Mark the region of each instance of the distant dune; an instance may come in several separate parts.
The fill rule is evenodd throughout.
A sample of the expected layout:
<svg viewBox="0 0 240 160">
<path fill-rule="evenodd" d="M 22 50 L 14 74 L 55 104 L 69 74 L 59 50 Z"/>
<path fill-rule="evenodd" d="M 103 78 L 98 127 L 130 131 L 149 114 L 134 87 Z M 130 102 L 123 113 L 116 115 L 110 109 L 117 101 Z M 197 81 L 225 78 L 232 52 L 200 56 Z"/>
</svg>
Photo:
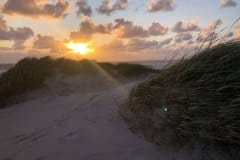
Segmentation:
<svg viewBox="0 0 240 160">
<path fill-rule="evenodd" d="M 71 76 L 76 75 L 93 74 L 97 74 L 104 75 L 110 77 L 119 77 L 132 78 L 141 76 L 146 75 L 152 73 L 158 72 L 158 71 L 149 67 L 136 64 L 120 63 L 116 64 L 106 63 L 99 63 L 90 60 L 86 60 L 76 61 L 62 58 L 58 59 L 53 59 L 50 57 L 44 57 L 39 59 L 35 58 L 26 58 L 20 61 L 6 72 L 1 75 L 0 80 L 0 108 L 7 106 L 10 104 L 16 103 L 18 96 L 24 93 L 44 86 L 44 84 L 48 79 L 53 78 L 60 74 Z"/>
</svg>

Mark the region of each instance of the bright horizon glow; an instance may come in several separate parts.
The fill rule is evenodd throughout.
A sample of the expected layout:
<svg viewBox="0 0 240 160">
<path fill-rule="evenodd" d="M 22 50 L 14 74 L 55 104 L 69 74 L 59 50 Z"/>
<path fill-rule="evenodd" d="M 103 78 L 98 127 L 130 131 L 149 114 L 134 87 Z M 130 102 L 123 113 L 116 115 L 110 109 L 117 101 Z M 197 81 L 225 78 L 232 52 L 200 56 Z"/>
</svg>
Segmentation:
<svg viewBox="0 0 240 160">
<path fill-rule="evenodd" d="M 94 49 L 90 47 L 90 43 L 75 43 L 71 41 L 72 42 L 66 43 L 66 47 L 70 49 L 72 52 L 77 53 L 83 55 L 85 55 L 93 52 L 94 50 Z"/>
</svg>

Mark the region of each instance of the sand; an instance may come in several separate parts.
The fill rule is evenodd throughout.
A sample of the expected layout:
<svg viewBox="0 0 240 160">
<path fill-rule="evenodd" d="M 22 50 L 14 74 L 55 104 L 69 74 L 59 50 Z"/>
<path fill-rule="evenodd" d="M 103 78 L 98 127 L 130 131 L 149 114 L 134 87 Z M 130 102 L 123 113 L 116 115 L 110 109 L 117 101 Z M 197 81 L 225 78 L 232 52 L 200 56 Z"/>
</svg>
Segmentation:
<svg viewBox="0 0 240 160">
<path fill-rule="evenodd" d="M 119 114 L 119 104 L 123 103 L 129 93 L 130 89 L 143 80 L 142 78 L 129 80 L 98 75 L 83 75 L 70 77 L 59 76 L 55 79 L 49 80 L 43 88 L 25 94 L 20 98 L 25 101 L 5 109 L 0 110 L 0 160 L 187 160 L 198 159 L 203 156 L 207 159 L 211 158 L 216 160 L 227 159 L 216 150 L 212 150 L 209 146 L 198 144 L 193 148 L 188 146 L 179 147 L 175 146 L 168 147 L 163 145 L 157 146 L 147 141 L 141 136 L 132 133 L 129 129 L 128 125 Z"/>
<path fill-rule="evenodd" d="M 156 160 L 162 156 L 157 147 L 130 132 L 127 125 L 118 113 L 118 103 L 127 96 L 128 91 L 139 81 L 134 80 L 130 81 L 115 81 L 108 78 L 90 75 L 67 78 L 60 77 L 56 80 L 49 81 L 47 86 L 41 89 L 29 93 L 25 95 L 26 101 L 8 108 L 0 110 L 0 159 L 3 160 L 105 160 L 109 159 L 116 160 Z"/>
</svg>

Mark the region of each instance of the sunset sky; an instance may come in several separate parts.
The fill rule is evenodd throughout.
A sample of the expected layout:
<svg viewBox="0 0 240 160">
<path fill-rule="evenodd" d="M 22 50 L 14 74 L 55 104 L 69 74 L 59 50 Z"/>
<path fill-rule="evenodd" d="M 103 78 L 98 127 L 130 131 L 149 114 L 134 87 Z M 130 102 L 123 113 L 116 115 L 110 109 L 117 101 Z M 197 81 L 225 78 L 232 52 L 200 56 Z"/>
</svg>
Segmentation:
<svg viewBox="0 0 240 160">
<path fill-rule="evenodd" d="M 187 44 L 196 45 L 215 30 L 219 30 L 231 26 L 234 21 L 240 18 L 240 0 L 0 0 L 0 63 L 14 63 L 20 59 L 27 56 L 34 56 L 39 57 L 49 55 L 56 57 L 83 58 L 95 59 L 99 61 L 125 61 L 156 60 L 163 59 L 171 57 L 174 50 Z M 70 43 L 75 43 L 86 44 L 91 49 L 90 53 L 82 55 L 74 52 L 66 45 Z M 239 22 L 230 29 L 225 29 L 222 33 L 228 32 L 227 39 L 235 39 L 240 38 L 240 24 Z M 198 36 L 200 32 L 202 36 Z"/>
</svg>

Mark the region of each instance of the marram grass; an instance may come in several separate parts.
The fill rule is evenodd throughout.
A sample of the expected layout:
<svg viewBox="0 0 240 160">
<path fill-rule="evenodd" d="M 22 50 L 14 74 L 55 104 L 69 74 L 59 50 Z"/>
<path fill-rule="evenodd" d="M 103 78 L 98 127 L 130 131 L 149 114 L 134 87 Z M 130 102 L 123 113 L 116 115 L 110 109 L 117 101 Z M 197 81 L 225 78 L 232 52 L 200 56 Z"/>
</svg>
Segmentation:
<svg viewBox="0 0 240 160">
<path fill-rule="evenodd" d="M 172 144 L 182 139 L 190 139 L 195 138 L 205 140 L 209 142 L 236 145 L 240 145 L 240 41 L 231 41 L 205 50 L 190 59 L 184 60 L 170 67 L 163 70 L 157 75 L 144 82 L 132 90 L 127 101 L 127 105 L 131 111 L 136 117 L 137 127 L 142 129 L 146 137 L 152 140 L 156 143 L 162 143 L 166 140 Z"/>
<path fill-rule="evenodd" d="M 49 57 L 44 57 L 39 59 L 35 58 L 26 58 L 18 62 L 15 66 L 11 68 L 0 76 L 0 108 L 6 107 L 10 104 L 15 104 L 18 96 L 26 92 L 43 86 L 45 81 L 54 76 L 58 74 L 70 75 L 89 74 L 97 74 L 100 68 L 113 77 L 117 76 L 128 77 L 134 77 L 154 72 L 157 71 L 152 69 L 141 65 L 124 63 L 119 64 L 103 63 L 98 63 L 94 61 L 88 60 L 83 60 L 77 61 L 61 58 L 57 59 L 53 59 Z"/>
</svg>

